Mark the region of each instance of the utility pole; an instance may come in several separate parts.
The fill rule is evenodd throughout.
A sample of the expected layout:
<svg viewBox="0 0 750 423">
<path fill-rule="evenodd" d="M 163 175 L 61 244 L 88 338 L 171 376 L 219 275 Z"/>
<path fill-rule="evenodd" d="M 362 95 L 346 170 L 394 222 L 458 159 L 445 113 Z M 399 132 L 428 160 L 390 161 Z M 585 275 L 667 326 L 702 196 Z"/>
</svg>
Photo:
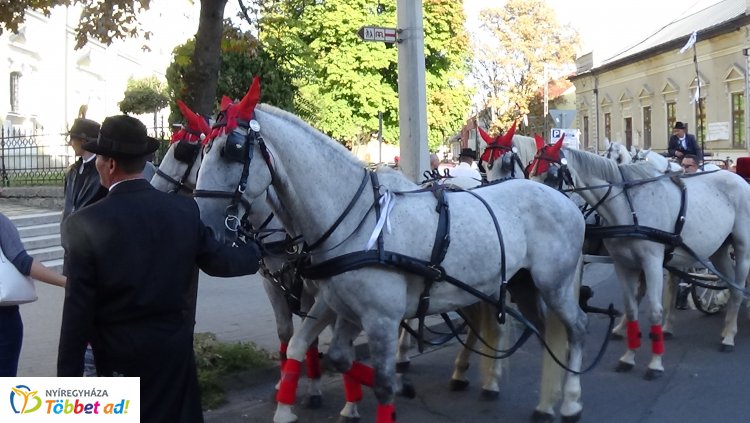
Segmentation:
<svg viewBox="0 0 750 423">
<path fill-rule="evenodd" d="M 745 77 L 744 92 L 744 137 L 745 147 L 748 152 L 750 152 L 750 79 L 748 76 L 748 72 L 750 72 L 750 48 L 743 48 L 742 52 L 745 57 L 746 73 Z"/>
<path fill-rule="evenodd" d="M 397 0 L 398 54 L 398 83 L 399 105 L 400 153 L 400 166 L 405 176 L 414 182 L 418 182 L 421 174 L 429 168 L 429 158 L 427 140 L 426 94 L 422 0 Z"/>
</svg>

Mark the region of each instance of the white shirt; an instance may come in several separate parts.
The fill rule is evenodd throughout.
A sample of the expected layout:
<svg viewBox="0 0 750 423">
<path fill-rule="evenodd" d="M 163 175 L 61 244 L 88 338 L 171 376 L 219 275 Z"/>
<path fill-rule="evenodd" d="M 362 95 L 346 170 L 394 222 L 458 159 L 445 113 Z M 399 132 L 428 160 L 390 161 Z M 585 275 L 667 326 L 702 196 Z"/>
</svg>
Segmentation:
<svg viewBox="0 0 750 423">
<path fill-rule="evenodd" d="M 456 167 L 448 171 L 452 177 L 452 178 L 445 180 L 444 184 L 450 184 L 466 189 L 472 188 L 481 185 L 481 175 L 479 171 L 471 167 L 468 163 L 462 162 Z"/>
</svg>

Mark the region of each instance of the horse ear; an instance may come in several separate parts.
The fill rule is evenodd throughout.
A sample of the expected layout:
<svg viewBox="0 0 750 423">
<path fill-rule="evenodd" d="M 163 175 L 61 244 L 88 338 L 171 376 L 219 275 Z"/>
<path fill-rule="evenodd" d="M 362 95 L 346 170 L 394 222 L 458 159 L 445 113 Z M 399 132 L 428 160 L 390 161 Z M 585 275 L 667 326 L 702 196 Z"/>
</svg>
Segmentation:
<svg viewBox="0 0 750 423">
<path fill-rule="evenodd" d="M 494 140 L 490 137 L 488 133 L 485 132 L 482 128 L 477 125 L 478 126 L 476 126 L 479 132 L 481 137 L 488 145 L 493 143 Z"/>
<path fill-rule="evenodd" d="M 221 100 L 220 106 L 220 110 L 226 110 L 233 102 L 231 98 L 225 95 L 224 95 Z"/>
<path fill-rule="evenodd" d="M 560 151 L 563 145 L 563 141 L 565 136 L 564 132 L 557 142 L 553 145 L 549 147 L 548 152 L 548 156 L 553 159 L 555 160 L 559 160 L 560 158 Z"/>
<path fill-rule="evenodd" d="M 510 148 L 511 146 L 512 148 L 512 140 L 516 130 L 516 121 L 514 121 L 514 122 L 510 129 L 498 140 L 498 144 L 502 146 Z"/>
<path fill-rule="evenodd" d="M 541 150 L 544 146 L 545 144 L 545 140 L 538 134 L 534 134 L 534 138 L 536 145 L 537 151 Z"/>
<path fill-rule="evenodd" d="M 191 129 L 199 132 L 207 136 L 210 131 L 210 129 L 204 118 L 200 116 L 195 113 L 184 104 L 181 100 L 177 100 L 177 104 L 182 114 L 186 120 L 187 124 L 186 126 Z"/>
<path fill-rule="evenodd" d="M 256 75 L 247 93 L 243 98 L 238 105 L 238 118 L 246 121 L 250 119 L 255 108 L 260 98 L 260 78 Z"/>
</svg>

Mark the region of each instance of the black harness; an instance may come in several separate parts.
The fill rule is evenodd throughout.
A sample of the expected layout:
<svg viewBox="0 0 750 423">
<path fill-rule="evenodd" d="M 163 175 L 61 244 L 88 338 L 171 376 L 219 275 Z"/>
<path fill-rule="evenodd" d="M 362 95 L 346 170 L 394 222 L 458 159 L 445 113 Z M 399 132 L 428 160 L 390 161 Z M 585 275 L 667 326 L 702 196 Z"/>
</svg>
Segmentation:
<svg viewBox="0 0 750 423">
<path fill-rule="evenodd" d="M 155 173 L 173 185 L 173 188 L 168 191 L 170 193 L 176 193 L 183 192 L 187 194 L 193 194 L 194 188 L 188 185 L 185 181 L 189 178 L 191 171 L 198 156 L 201 152 L 201 146 L 200 142 L 192 142 L 184 140 L 178 140 L 174 148 L 173 152 L 175 159 L 187 165 L 186 170 L 178 180 L 174 178 L 157 167 Z"/>
</svg>

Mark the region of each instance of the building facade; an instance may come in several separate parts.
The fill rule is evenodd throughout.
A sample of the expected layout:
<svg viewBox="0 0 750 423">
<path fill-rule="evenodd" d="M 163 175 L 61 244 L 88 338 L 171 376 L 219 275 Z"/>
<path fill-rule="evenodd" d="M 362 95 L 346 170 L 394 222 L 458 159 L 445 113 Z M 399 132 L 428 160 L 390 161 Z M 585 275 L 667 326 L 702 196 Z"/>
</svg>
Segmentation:
<svg viewBox="0 0 750 423">
<path fill-rule="evenodd" d="M 192 37 L 198 28 L 199 4 L 191 0 L 154 0 L 149 10 L 140 14 L 138 20 L 144 29 L 151 32 L 150 40 L 134 39 L 118 40 L 109 47 L 91 39 L 82 49 L 75 50 L 75 31 L 80 15 L 80 8 L 60 6 L 54 9 L 49 17 L 27 10 L 25 22 L 16 34 L 4 31 L 0 38 L 0 69 L 0 76 L 9 82 L 0 84 L 0 125 L 5 129 L 16 129 L 59 133 L 65 130 L 79 114 L 85 112 L 88 118 L 100 121 L 107 116 L 121 113 L 117 104 L 123 99 L 128 80 L 156 76 L 165 82 L 164 73 L 171 60 L 172 49 Z M 143 118 L 148 127 L 153 125 L 153 116 Z"/>
<path fill-rule="evenodd" d="M 668 139 L 676 122 L 684 122 L 707 152 L 721 158 L 748 155 L 747 85 L 748 61 L 746 46 L 750 45 L 750 0 L 723 0 L 703 10 L 676 20 L 627 50 L 598 64 L 594 63 L 594 52 L 577 58 L 577 76 L 572 78 L 576 88 L 577 125 L 581 132 L 581 147 L 599 151 L 603 149 L 606 139 L 645 149 L 666 150 Z M 681 53 L 694 31 L 696 42 Z"/>
</svg>

